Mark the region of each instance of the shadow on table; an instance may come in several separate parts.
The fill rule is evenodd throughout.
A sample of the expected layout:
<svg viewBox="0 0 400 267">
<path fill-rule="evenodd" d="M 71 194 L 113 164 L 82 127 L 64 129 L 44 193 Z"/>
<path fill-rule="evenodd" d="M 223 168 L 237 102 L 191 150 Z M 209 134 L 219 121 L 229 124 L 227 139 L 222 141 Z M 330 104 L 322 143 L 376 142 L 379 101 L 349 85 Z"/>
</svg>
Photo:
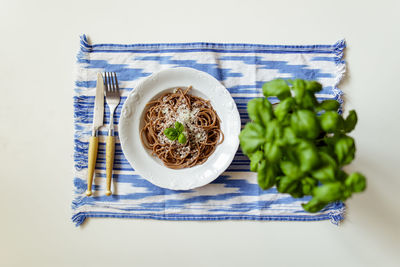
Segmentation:
<svg viewBox="0 0 400 267">
<path fill-rule="evenodd" d="M 396 170 L 390 170 L 378 165 L 379 161 L 363 158 L 359 155 L 357 162 L 347 169 L 348 173 L 359 171 L 366 175 L 368 183 L 367 190 L 360 194 L 355 194 L 352 198 L 347 201 L 347 216 L 342 225 L 353 224 L 368 237 L 371 241 L 375 243 L 383 249 L 392 250 L 400 249 L 400 210 L 398 196 L 396 192 L 400 187 L 399 181 L 396 177 Z"/>
</svg>

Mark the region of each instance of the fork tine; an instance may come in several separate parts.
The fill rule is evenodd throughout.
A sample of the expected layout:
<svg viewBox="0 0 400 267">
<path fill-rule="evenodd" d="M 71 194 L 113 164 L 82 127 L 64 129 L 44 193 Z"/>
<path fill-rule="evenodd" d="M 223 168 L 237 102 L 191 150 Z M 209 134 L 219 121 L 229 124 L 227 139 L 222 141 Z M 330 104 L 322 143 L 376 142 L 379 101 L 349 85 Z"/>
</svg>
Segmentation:
<svg viewBox="0 0 400 267">
<path fill-rule="evenodd" d="M 113 76 L 114 72 L 111 72 L 110 75 L 110 85 L 111 83 L 113 93 L 116 91 L 114 77 Z"/>
<path fill-rule="evenodd" d="M 112 93 L 112 82 L 109 71 L 107 74 L 108 76 L 108 81 L 109 93 Z"/>
<path fill-rule="evenodd" d="M 117 77 L 116 73 L 114 71 L 113 75 L 114 73 L 115 85 L 117 92 L 119 89 Z"/>
<path fill-rule="evenodd" d="M 110 79 L 112 84 L 113 92 L 114 94 L 117 89 L 115 87 L 115 83 L 113 75 L 114 72 L 110 72 Z"/>
<path fill-rule="evenodd" d="M 104 82 L 106 91 L 105 89 L 106 93 L 108 90 L 108 83 L 107 76 L 107 72 L 104 72 L 105 81 Z"/>
<path fill-rule="evenodd" d="M 107 81 L 106 86 L 107 84 L 106 88 L 107 94 L 109 91 L 109 79 L 108 72 L 106 72 Z"/>
<path fill-rule="evenodd" d="M 113 90 L 112 79 L 111 74 L 112 73 L 108 72 L 108 76 L 109 86 L 109 91 L 112 92 Z"/>
</svg>

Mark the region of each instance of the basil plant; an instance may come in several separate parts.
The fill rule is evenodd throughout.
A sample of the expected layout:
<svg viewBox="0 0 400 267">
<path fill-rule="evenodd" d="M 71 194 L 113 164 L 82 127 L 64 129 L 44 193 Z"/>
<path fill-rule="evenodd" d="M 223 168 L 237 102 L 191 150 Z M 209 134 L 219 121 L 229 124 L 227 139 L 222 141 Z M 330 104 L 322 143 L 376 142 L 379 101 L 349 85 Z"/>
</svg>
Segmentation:
<svg viewBox="0 0 400 267">
<path fill-rule="evenodd" d="M 287 193 L 296 198 L 300 198 L 308 195 L 312 196 L 311 201 L 302 205 L 307 212 L 317 212 L 331 202 L 344 201 L 354 193 L 365 191 L 366 185 L 366 178 L 358 172 L 348 174 L 342 168 L 351 162 L 355 156 L 356 146 L 353 138 L 347 135 L 355 128 L 357 121 L 357 113 L 352 109 L 346 118 L 338 113 L 340 105 L 338 101 L 332 100 L 317 101 L 315 93 L 322 90 L 322 85 L 316 81 L 276 79 L 266 83 L 262 87 L 265 98 L 257 98 L 248 102 L 247 109 L 251 122 L 247 123 L 239 136 L 241 149 L 250 159 L 250 170 L 258 173 L 258 185 L 265 190 L 275 186 L 280 193 Z M 280 101 L 274 108 L 267 98 L 275 95 Z"/>
</svg>

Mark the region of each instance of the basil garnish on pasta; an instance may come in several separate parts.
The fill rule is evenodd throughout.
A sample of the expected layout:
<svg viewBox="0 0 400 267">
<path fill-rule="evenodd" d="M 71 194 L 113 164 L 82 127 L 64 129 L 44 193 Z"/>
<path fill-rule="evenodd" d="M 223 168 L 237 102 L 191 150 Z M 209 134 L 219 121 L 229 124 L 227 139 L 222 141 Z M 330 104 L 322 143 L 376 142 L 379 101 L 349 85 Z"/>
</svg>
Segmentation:
<svg viewBox="0 0 400 267">
<path fill-rule="evenodd" d="M 178 142 L 181 144 L 185 144 L 186 142 L 186 138 L 183 132 L 184 130 L 184 125 L 179 122 L 175 122 L 175 128 L 166 128 L 164 131 L 165 136 L 170 140 L 173 141 L 178 139 Z"/>
</svg>

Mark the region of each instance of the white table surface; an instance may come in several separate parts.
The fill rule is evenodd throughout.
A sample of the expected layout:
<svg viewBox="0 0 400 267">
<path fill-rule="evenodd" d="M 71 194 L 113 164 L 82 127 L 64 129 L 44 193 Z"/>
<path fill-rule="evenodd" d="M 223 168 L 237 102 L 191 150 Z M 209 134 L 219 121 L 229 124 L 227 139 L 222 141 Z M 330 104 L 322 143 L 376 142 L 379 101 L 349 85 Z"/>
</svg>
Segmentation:
<svg viewBox="0 0 400 267">
<path fill-rule="evenodd" d="M 0 266 L 271 266 L 400 266 L 400 163 L 399 156 L 400 116 L 399 107 L 400 95 L 399 62 L 400 36 L 399 1 L 320 1 L 258 1 L 254 0 L 150 1 L 8 1 L 2 0 L 0 10 L 0 97 L 0 171 Z M 255 222 L 251 221 L 189 222 L 119 219 L 90 219 L 80 228 L 75 228 L 70 219 L 71 213 L 73 154 L 73 92 L 75 59 L 80 33 L 86 33 L 95 42 L 131 43 L 136 42 L 186 42 L 190 41 L 237 42 L 276 44 L 332 44 L 343 37 L 347 39 L 346 59 L 348 63 L 347 77 L 340 87 L 345 92 L 346 110 L 355 108 L 359 115 L 359 123 L 353 134 L 358 145 L 357 157 L 347 170 L 359 170 L 368 177 L 368 191 L 349 199 L 346 220 L 339 228 L 328 222 Z"/>
</svg>

